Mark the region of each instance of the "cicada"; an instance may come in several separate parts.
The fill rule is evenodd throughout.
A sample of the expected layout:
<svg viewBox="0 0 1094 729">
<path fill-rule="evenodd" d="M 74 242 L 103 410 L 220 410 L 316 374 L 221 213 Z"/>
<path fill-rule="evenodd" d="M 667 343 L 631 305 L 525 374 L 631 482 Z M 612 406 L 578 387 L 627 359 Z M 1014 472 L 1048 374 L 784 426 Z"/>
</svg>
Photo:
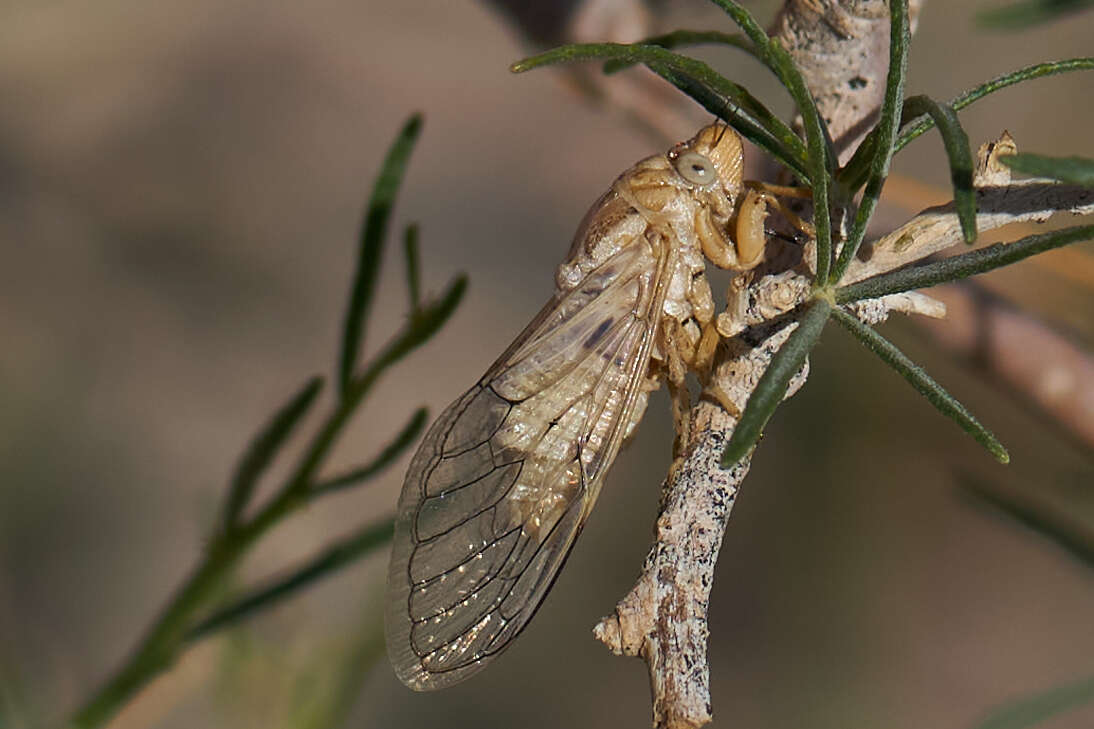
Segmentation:
<svg viewBox="0 0 1094 729">
<path fill-rule="evenodd" d="M 623 173 L 587 213 L 557 274 L 555 296 L 472 388 L 448 407 L 428 431 L 410 465 L 399 502 L 389 574 L 386 631 L 389 656 L 399 678 L 413 690 L 433 690 L 464 680 L 504 650 L 529 622 L 552 585 L 592 509 L 611 463 L 644 414 L 649 393 L 664 380 L 686 394 L 685 374 L 708 366 L 718 339 L 711 290 L 704 274 L 707 260 L 723 268 L 746 272 L 762 260 L 765 246 L 764 218 L 771 194 L 742 181 L 742 144 L 735 131 L 716 123 L 664 153 L 647 158 Z"/>
</svg>

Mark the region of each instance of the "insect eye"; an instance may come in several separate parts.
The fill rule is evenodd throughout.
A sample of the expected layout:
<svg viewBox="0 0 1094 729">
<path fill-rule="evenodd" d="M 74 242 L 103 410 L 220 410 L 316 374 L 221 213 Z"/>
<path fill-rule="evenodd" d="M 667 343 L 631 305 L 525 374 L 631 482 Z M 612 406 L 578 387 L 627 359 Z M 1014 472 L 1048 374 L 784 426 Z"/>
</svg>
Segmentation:
<svg viewBox="0 0 1094 729">
<path fill-rule="evenodd" d="M 692 184 L 703 186 L 709 185 L 717 179 L 717 172 L 711 160 L 698 152 L 685 152 L 676 158 L 673 163 L 678 174 Z"/>
</svg>

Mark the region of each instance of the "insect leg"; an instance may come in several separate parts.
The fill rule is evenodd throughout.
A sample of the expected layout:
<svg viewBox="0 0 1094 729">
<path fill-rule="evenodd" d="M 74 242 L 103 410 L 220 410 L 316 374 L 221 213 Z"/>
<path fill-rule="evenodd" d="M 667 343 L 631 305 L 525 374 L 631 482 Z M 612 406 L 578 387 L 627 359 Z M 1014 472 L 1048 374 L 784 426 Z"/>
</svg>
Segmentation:
<svg viewBox="0 0 1094 729">
<path fill-rule="evenodd" d="M 747 270 L 755 266 L 761 261 L 766 247 L 767 237 L 764 224 L 768 213 L 767 205 L 776 201 L 773 195 L 753 189 L 749 189 L 739 207 L 736 225 L 736 242 L 737 254 L 742 268 Z"/>
<path fill-rule="evenodd" d="M 727 339 L 735 336 L 745 329 L 745 320 L 748 302 L 748 287 L 753 276 L 749 271 L 737 275 L 730 281 L 726 295 L 726 309 L 716 317 L 716 328 L 719 335 Z"/>
<path fill-rule="evenodd" d="M 729 270 L 744 270 L 748 268 L 740 263 L 737 246 L 714 222 L 709 211 L 703 208 L 695 217 L 695 230 L 704 256 L 717 267 Z"/>
<path fill-rule="evenodd" d="M 807 187 L 778 185 L 759 181 L 745 180 L 742 184 L 746 187 L 768 193 L 777 197 L 783 197 L 797 199 L 812 199 L 812 189 Z"/>
<path fill-rule="evenodd" d="M 690 395 L 686 380 L 688 365 L 694 352 L 694 344 L 690 341 L 683 324 L 673 317 L 665 316 L 661 329 L 665 359 L 662 366 L 672 405 L 675 437 L 673 449 L 674 458 L 682 454 L 689 437 L 690 423 Z"/>
<path fill-rule="evenodd" d="M 688 340 L 692 345 L 689 360 L 689 368 L 697 374 L 702 384 L 709 379 L 714 354 L 719 340 L 719 335 L 714 323 L 715 308 L 710 285 L 702 270 L 693 272 L 686 298 L 691 307 L 693 319 L 698 329 L 698 337 L 692 336 Z"/>
<path fill-rule="evenodd" d="M 764 200 L 785 217 L 790 224 L 810 238 L 815 238 L 815 232 L 812 225 L 804 221 L 792 210 L 779 199 L 786 198 L 805 200 L 812 200 L 812 189 L 805 187 L 785 186 L 756 181 L 744 181 L 744 185 L 748 188 L 763 194 Z"/>
<path fill-rule="evenodd" d="M 701 337 L 695 349 L 692 364 L 692 368 L 697 374 L 700 380 L 704 384 L 709 381 L 715 353 L 721 338 L 715 322 L 713 320 L 703 324 Z"/>
</svg>

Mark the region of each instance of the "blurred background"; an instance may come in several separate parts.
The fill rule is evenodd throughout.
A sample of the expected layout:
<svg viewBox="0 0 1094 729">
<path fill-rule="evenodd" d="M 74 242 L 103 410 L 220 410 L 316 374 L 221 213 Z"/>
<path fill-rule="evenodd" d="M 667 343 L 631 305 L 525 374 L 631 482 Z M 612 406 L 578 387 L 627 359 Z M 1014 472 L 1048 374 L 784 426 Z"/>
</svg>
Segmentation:
<svg viewBox="0 0 1094 729">
<path fill-rule="evenodd" d="M 550 296 L 554 272 L 584 211 L 623 169 L 666 143 L 609 104 L 593 104 L 570 78 L 548 71 L 513 77 L 506 67 L 533 48 L 508 16 L 487 3 L 318 0 L 314 3 L 9 0 L 0 5 L 0 661 L 0 725 L 22 728 L 60 719 L 115 669 L 202 550 L 234 462 L 254 431 L 307 375 L 332 371 L 363 203 L 388 144 L 410 111 L 423 110 L 427 121 L 397 208 L 395 223 L 420 222 L 426 287 L 436 292 L 458 271 L 471 276 L 466 302 L 436 339 L 385 378 L 334 454 L 331 470 L 365 461 L 423 404 L 435 414 L 475 381 Z M 1013 455 L 1005 469 L 836 326 L 824 334 L 808 385 L 773 418 L 732 516 L 711 603 L 711 666 L 716 727 L 970 727 L 1002 702 L 1094 673 L 1094 581 L 1089 567 L 969 495 L 967 478 L 1033 496 L 1087 525 L 1094 523 L 1094 465 L 1090 449 L 934 345 L 923 329 L 895 320 L 882 328 L 997 433 Z M 415 695 L 397 682 L 384 656 L 380 628 L 386 553 L 379 552 L 244 626 L 201 643 L 117 718 L 113 727 L 648 727 L 650 708 L 645 666 L 610 654 L 590 636 L 592 626 L 631 587 L 650 542 L 661 478 L 670 460 L 671 424 L 663 393 L 616 465 L 570 562 L 537 617 L 509 652 L 476 678 L 439 694 Z M 927 4 L 912 51 L 910 92 L 948 98 L 988 78 L 1030 63 L 1091 53 L 1094 13 L 1014 34 L 981 30 L 972 17 L 988 0 L 938 0 Z M 1088 73 L 1032 81 L 984 100 L 962 114 L 974 146 L 1008 129 L 1025 151 L 1093 156 L 1094 86 Z M 406 459 L 371 485 L 323 500 L 278 529 L 243 565 L 241 585 L 305 558 L 338 534 L 391 515 Z M 1088 344 L 1094 338 L 1091 248 L 1055 253 L 996 278 L 992 286 Z M 895 165 L 926 204 L 948 198 L 948 173 L 938 135 L 928 134 Z M 739 53 L 697 52 L 786 116 L 791 104 L 772 77 Z M 402 263 L 391 248 L 369 337 L 373 351 L 405 316 Z M 731 28 L 718 11 L 699 0 L 662 2 L 657 27 Z M 1090 706 L 1043 725 L 1059 729 L 1094 725 Z M 682 100 L 677 140 L 709 118 Z M 749 2 L 766 24 L 777 3 Z M 887 212 L 893 225 L 908 214 L 896 203 Z"/>
</svg>

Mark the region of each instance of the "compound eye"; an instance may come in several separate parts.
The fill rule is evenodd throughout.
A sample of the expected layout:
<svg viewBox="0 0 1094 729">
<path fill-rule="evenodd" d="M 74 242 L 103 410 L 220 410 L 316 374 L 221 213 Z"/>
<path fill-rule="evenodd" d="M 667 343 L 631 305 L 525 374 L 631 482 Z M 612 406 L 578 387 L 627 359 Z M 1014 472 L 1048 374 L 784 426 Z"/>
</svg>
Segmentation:
<svg viewBox="0 0 1094 729">
<path fill-rule="evenodd" d="M 717 180 L 717 172 L 711 160 L 702 154 L 695 152 L 685 152 L 674 160 L 675 170 L 687 181 L 698 186 L 708 186 Z"/>
</svg>

